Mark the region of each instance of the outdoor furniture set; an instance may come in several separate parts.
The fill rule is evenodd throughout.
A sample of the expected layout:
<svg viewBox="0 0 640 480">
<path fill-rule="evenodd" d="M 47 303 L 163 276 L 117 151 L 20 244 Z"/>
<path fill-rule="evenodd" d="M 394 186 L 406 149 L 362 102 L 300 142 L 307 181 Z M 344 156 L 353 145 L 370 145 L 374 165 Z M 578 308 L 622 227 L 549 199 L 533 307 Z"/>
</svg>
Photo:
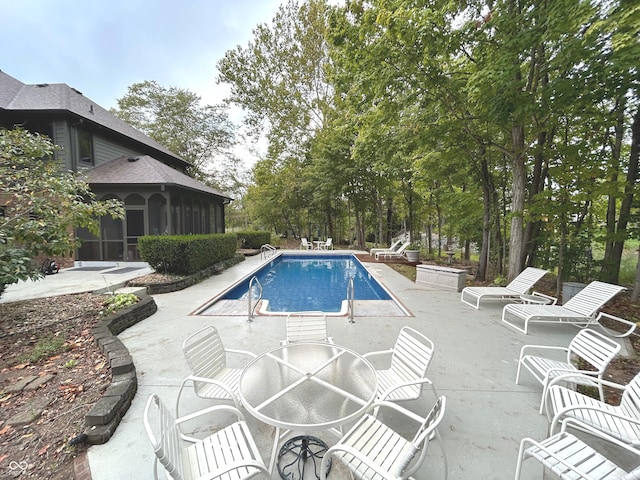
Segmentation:
<svg viewBox="0 0 640 480">
<path fill-rule="evenodd" d="M 331 236 L 324 241 L 320 240 L 315 240 L 311 243 L 306 237 L 302 237 L 299 249 L 305 249 L 309 250 L 314 249 L 313 243 L 315 245 L 315 249 L 318 250 L 329 250 L 329 249 L 333 250 L 333 244 Z"/>
<path fill-rule="evenodd" d="M 620 447 L 640 457 L 640 373 L 626 387 L 603 379 L 606 368 L 621 349 L 621 345 L 610 337 L 626 337 L 635 331 L 636 323 L 599 311 L 603 306 L 625 287 L 597 281 L 592 282 L 561 306 L 556 305 L 556 299 L 538 292 L 529 292 L 546 271 L 529 267 L 505 287 L 466 287 L 461 293 L 461 301 L 477 309 L 483 299 L 520 300 L 503 306 L 502 321 L 510 327 L 527 335 L 529 323 L 568 324 L 582 328 L 567 347 L 540 345 L 525 345 L 521 348 L 515 382 L 519 384 L 522 366 L 543 386 L 539 413 L 546 413 L 550 423 L 549 437 L 541 441 L 525 437 L 521 442 L 517 462 L 515 479 L 519 480 L 524 460 L 534 459 L 543 465 L 559 479 L 606 480 L 640 480 L 640 465 L 629 472 L 622 468 L 586 442 L 567 431 L 571 428 L 604 440 L 615 448 Z M 619 405 L 610 405 L 604 401 L 604 386 L 623 391 Z M 598 399 L 575 390 L 578 385 L 595 389 L 598 393 Z M 601 322 L 604 318 L 622 326 L 622 333 L 606 328 Z M 604 330 L 605 335 L 586 327 L 597 326 Z"/>
<path fill-rule="evenodd" d="M 402 327 L 393 349 L 361 355 L 345 347 L 333 343 L 326 330 L 326 319 L 321 312 L 301 312 L 287 316 L 286 338 L 278 347 L 259 355 L 239 350 L 225 349 L 216 328 L 208 326 L 183 341 L 183 350 L 191 372 L 180 388 L 175 417 L 166 409 L 157 395 L 151 395 L 145 408 L 144 425 L 156 455 L 154 474 L 156 479 L 158 461 L 172 478 L 245 479 L 257 477 L 270 478 L 276 467 L 282 478 L 294 479 L 303 477 L 305 464 L 312 466 L 317 478 L 326 479 L 333 461 L 341 462 L 356 479 L 408 479 L 423 464 L 430 440 L 438 439 L 442 453 L 446 479 L 446 456 L 437 428 L 445 415 L 446 398 L 437 396 L 435 388 L 426 375 L 434 350 L 434 344 L 425 336 L 410 327 Z M 260 421 L 275 428 L 269 466 L 265 465 L 243 415 L 238 408 L 230 405 L 217 405 L 183 417 L 178 416 L 180 398 L 185 385 L 193 383 L 195 395 L 211 399 L 235 402 Z M 230 424 L 201 440 L 182 434 L 181 424 L 206 415 L 231 412 L 236 419 Z M 432 409 L 423 417 L 395 403 L 420 397 L 423 385 L 430 385 L 436 399 Z M 400 415 L 413 425 L 410 439 L 396 431 L 388 421 Z M 241 369 L 230 369 L 226 363 L 227 353 L 250 355 L 251 360 Z M 330 447 L 322 440 L 307 433 L 291 436 L 292 432 L 311 432 L 326 431 L 336 435 L 338 442 Z M 367 358 L 389 356 L 384 369 L 377 369 Z M 341 429 L 346 423 L 354 424 L 345 434 Z M 380 416 L 381 411 L 393 411 L 394 415 Z"/>
</svg>

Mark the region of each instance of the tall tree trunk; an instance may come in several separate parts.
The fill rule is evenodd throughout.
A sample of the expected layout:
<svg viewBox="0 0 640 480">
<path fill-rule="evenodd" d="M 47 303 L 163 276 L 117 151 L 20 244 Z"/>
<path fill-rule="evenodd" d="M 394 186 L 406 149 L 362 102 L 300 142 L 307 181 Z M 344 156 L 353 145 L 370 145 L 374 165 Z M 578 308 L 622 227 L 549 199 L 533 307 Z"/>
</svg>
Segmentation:
<svg viewBox="0 0 640 480">
<path fill-rule="evenodd" d="M 492 196 L 493 184 L 490 174 L 486 157 L 486 149 L 481 146 L 482 150 L 480 162 L 482 186 L 483 198 L 483 219 L 482 242 L 478 270 L 475 278 L 484 282 L 487 278 L 488 267 L 490 255 L 491 224 Z"/>
<path fill-rule="evenodd" d="M 526 170 L 525 165 L 525 157 L 524 126 L 521 124 L 512 127 L 512 142 L 513 146 L 512 171 L 513 180 L 512 191 L 512 212 L 507 273 L 507 278 L 509 281 L 516 277 L 523 269 L 524 249 L 524 238 L 523 219 L 525 203 Z"/>
<path fill-rule="evenodd" d="M 621 204 L 613 243 L 611 249 L 610 255 L 603 264 L 603 272 L 602 279 L 611 283 L 618 283 L 621 260 L 625 242 L 627 235 L 627 227 L 629 220 L 634 194 L 635 185 L 638 180 L 638 167 L 640 155 L 640 109 L 635 114 L 631 126 L 631 149 L 630 153 L 623 198 Z"/>
</svg>

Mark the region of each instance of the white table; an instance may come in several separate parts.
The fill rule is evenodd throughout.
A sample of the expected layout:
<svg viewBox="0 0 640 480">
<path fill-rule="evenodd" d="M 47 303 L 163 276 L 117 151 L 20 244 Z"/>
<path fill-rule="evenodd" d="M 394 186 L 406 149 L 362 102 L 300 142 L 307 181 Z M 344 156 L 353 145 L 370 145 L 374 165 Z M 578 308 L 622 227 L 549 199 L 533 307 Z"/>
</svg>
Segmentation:
<svg viewBox="0 0 640 480">
<path fill-rule="evenodd" d="M 337 428 L 360 417 L 374 401 L 377 389 L 377 377 L 373 365 L 356 352 L 338 345 L 319 342 L 299 342 L 278 347 L 255 358 L 244 369 L 239 382 L 239 395 L 242 403 L 249 413 L 265 423 L 274 426 L 276 430 L 270 461 L 270 471 L 274 470 L 279 442 L 292 431 L 307 432 L 330 430 L 339 435 Z M 302 440 L 302 449 L 299 460 L 304 464 L 315 452 L 310 452 L 305 442 L 316 437 L 299 436 L 294 438 Z"/>
<path fill-rule="evenodd" d="M 552 300 L 548 298 L 542 296 L 527 294 L 521 294 L 520 299 L 523 304 L 546 305 L 551 304 Z"/>
<path fill-rule="evenodd" d="M 313 241 L 314 244 L 316 244 L 316 250 L 320 250 L 323 249 L 325 242 L 326 241 Z"/>
</svg>

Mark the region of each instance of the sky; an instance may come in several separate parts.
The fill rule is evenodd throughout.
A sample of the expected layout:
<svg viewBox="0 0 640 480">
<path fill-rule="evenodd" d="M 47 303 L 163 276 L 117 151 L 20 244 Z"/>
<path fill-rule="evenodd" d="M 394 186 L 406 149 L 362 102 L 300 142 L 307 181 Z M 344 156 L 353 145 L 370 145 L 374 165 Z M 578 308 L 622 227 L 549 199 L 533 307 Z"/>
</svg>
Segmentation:
<svg viewBox="0 0 640 480">
<path fill-rule="evenodd" d="M 203 104 L 218 104 L 227 95 L 229 88 L 225 85 L 216 85 L 216 65 L 225 53 L 238 45 L 245 47 L 253 38 L 253 29 L 259 24 L 270 24 L 283 0 L 0 0 L 1 21 L 0 36 L 0 70 L 24 83 L 65 83 L 106 109 L 117 107 L 117 99 L 125 95 L 130 85 L 147 80 L 156 81 L 162 88 L 176 87 L 192 91 L 201 96 Z M 238 120 L 239 112 L 232 112 L 232 119 Z"/>
</svg>

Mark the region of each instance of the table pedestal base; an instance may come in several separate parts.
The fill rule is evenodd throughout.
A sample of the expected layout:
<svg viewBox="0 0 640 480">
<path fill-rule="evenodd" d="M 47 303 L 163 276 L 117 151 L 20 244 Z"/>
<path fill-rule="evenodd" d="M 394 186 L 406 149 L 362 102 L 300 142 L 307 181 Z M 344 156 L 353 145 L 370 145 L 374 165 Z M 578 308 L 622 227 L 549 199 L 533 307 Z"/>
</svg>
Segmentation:
<svg viewBox="0 0 640 480">
<path fill-rule="evenodd" d="M 328 449 L 328 445 L 323 441 L 316 437 L 303 435 L 294 437 L 285 442 L 278 454 L 277 467 L 281 478 L 287 480 L 300 480 L 304 479 L 305 469 L 307 462 L 312 462 L 314 471 L 315 478 L 319 479 L 319 472 L 324 455 Z M 328 459 L 329 463 L 327 469 L 328 474 L 331 467 L 331 459 Z"/>
</svg>

